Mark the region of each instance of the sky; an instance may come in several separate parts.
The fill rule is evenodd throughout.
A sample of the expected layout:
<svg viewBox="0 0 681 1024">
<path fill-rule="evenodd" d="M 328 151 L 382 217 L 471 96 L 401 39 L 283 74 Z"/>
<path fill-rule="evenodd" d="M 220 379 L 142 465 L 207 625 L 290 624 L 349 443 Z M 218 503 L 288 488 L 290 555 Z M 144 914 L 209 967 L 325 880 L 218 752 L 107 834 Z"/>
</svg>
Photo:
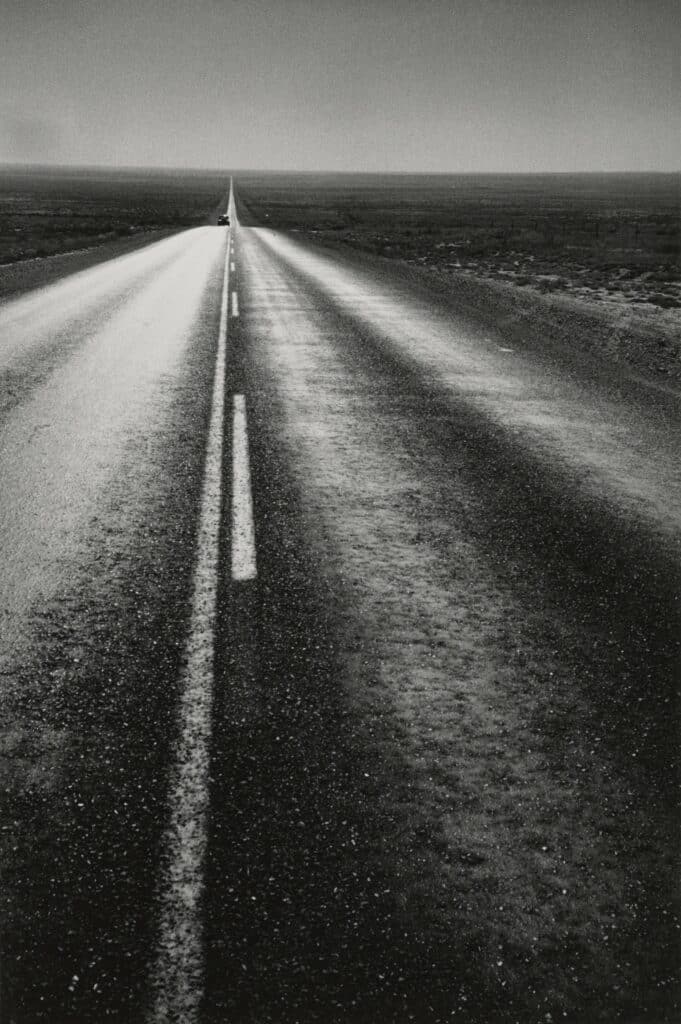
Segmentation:
<svg viewBox="0 0 681 1024">
<path fill-rule="evenodd" d="M 470 172 L 678 170 L 681 165 L 681 3 L 669 0 L 270 0 L 0 0 L 0 162 L 283 170 Z"/>
</svg>

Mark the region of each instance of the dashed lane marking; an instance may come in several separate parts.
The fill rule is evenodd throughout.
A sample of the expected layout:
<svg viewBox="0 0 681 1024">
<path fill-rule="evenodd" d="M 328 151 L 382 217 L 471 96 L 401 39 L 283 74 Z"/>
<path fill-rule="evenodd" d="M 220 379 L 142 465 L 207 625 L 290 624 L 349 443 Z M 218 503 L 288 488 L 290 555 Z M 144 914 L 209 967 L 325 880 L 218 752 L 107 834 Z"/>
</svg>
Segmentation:
<svg viewBox="0 0 681 1024">
<path fill-rule="evenodd" d="M 170 783 L 169 822 L 164 841 L 165 861 L 161 878 L 159 947 L 153 983 L 155 1000 L 150 1019 L 153 1024 L 181 1021 L 185 1024 L 198 1024 L 204 972 L 203 941 L 200 905 L 203 888 L 209 802 L 209 758 L 214 686 L 214 649 L 217 607 L 219 531 L 222 509 L 222 476 L 228 289 L 229 280 L 228 257 L 226 252 L 212 405 L 206 453 L 198 541 L 198 554 L 193 583 L 190 625 L 181 680 L 180 737 Z"/>
<path fill-rule="evenodd" d="M 235 272 L 235 263 L 233 262 L 231 262 L 230 267 L 230 272 L 233 273 Z"/>
<path fill-rule="evenodd" d="M 242 581 L 253 579 L 257 574 L 255 536 L 248 443 L 246 408 L 244 395 L 234 395 L 233 427 L 232 521 L 232 579 Z"/>
<path fill-rule="evenodd" d="M 239 312 L 238 295 L 236 291 L 232 291 L 232 317 L 239 317 Z"/>
</svg>

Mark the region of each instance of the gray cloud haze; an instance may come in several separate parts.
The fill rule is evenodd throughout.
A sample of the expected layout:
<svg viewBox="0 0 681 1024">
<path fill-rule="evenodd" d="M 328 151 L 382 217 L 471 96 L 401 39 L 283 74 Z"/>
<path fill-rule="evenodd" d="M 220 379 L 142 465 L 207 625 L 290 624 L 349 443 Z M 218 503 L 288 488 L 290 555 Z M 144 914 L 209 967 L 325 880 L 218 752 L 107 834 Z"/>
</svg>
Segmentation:
<svg viewBox="0 0 681 1024">
<path fill-rule="evenodd" d="M 402 0 L 281 0 L 277 3 L 206 0 L 198 4 L 167 0 L 53 0 L 2 0 L 0 79 L 4 108 L 0 138 L 0 160 L 181 166 L 370 170 L 594 170 L 675 169 L 679 164 L 679 7 L 669 0 L 507 0 L 433 0 L 419 4 Z"/>
</svg>

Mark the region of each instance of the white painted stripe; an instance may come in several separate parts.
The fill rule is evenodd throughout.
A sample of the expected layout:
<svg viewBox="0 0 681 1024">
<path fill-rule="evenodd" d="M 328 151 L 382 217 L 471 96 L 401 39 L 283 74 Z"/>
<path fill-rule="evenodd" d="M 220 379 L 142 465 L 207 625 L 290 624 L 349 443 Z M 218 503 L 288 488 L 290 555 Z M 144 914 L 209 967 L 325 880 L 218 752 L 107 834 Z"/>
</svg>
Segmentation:
<svg viewBox="0 0 681 1024">
<path fill-rule="evenodd" d="M 236 291 L 232 291 L 232 317 L 239 317 L 239 312 L 238 295 Z"/>
<path fill-rule="evenodd" d="M 161 907 L 159 946 L 153 983 L 155 1001 L 150 1020 L 155 1024 L 180 1020 L 186 1024 L 197 1024 L 203 985 L 204 962 L 201 914 L 209 796 L 209 759 L 214 679 L 214 648 L 217 605 L 219 530 L 222 508 L 222 477 L 228 284 L 228 263 L 226 255 L 210 423 L 206 452 L 198 541 L 198 555 L 194 575 L 190 625 L 181 680 L 180 737 L 169 792 L 170 816 L 164 842 L 166 857 L 160 888 Z"/>
<path fill-rule="evenodd" d="M 230 266 L 230 272 L 233 273 L 235 272 L 235 264 L 233 261 Z"/>
<path fill-rule="evenodd" d="M 232 578 L 239 581 L 252 579 L 257 575 L 255 537 L 248 443 L 245 399 L 243 395 L 234 395 L 233 429 L 232 519 Z"/>
</svg>

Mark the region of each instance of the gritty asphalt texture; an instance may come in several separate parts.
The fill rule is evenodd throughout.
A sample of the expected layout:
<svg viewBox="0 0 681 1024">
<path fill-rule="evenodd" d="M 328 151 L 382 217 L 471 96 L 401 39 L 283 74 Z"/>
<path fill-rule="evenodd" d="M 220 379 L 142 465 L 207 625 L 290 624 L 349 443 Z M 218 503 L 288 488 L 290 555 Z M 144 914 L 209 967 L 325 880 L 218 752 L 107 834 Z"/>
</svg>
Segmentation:
<svg viewBox="0 0 681 1024">
<path fill-rule="evenodd" d="M 658 516 L 606 486 L 485 413 L 477 398 L 440 377 L 357 309 L 335 302 L 331 289 L 272 253 L 263 237 L 243 226 L 235 234 L 240 316 L 228 325 L 227 396 L 246 395 L 259 572 L 256 580 L 237 584 L 229 577 L 230 516 L 222 524 L 208 848 L 204 902 L 206 964 L 201 1019 L 207 1023 L 422 1022 L 673 1021 L 678 1011 L 678 925 L 673 898 L 678 830 L 679 533 L 672 493 Z M 32 606 L 25 649 L 1 652 L 9 700 L 3 722 L 1 1019 L 14 1024 L 143 1020 L 149 1006 L 168 773 L 177 733 L 178 676 L 186 632 L 218 326 L 221 265 L 212 262 L 190 344 L 175 371 L 162 379 L 149 432 L 129 439 L 83 533 L 77 558 L 55 568 L 60 586 Z M 568 379 L 587 420 L 614 401 L 643 445 L 660 436 L 671 453 L 679 435 L 678 399 L 622 373 L 551 361 L 557 396 Z M 5 421 L 74 356 L 73 337 L 65 334 L 40 358 L 16 363 L 3 392 Z M 400 279 L 404 296 L 461 326 L 445 299 Z M 225 425 L 224 506 L 231 501 L 231 423 Z M 397 281 L 384 266 L 370 280 L 377 293 Z M 651 495 L 666 458 L 661 448 L 650 471 Z M 527 365 L 547 366 L 531 338 Z M 114 302 L 145 292 L 151 274 Z M 367 263 L 337 257 L 365 276 Z"/>
<path fill-rule="evenodd" d="M 205 307 L 195 324 L 194 343 L 180 374 L 162 387 L 163 414 L 146 435 L 131 438 L 96 512 L 84 528 L 82 562 L 75 576 L 73 564 L 64 567 L 56 601 L 38 602 L 26 631 L 34 645 L 18 667 L 15 652 L 6 653 L 10 702 L 3 723 L 10 735 L 15 722 L 20 726 L 19 741 L 7 743 L 3 819 L 3 957 L 2 1020 L 14 1021 L 136 1020 L 147 995 L 150 950 L 155 940 L 155 895 L 160 834 L 166 815 L 167 767 L 176 730 L 176 689 L 187 619 L 219 309 L 220 266 L 207 286 Z M 58 365 L 72 353 L 67 342 L 56 355 Z"/>
</svg>

